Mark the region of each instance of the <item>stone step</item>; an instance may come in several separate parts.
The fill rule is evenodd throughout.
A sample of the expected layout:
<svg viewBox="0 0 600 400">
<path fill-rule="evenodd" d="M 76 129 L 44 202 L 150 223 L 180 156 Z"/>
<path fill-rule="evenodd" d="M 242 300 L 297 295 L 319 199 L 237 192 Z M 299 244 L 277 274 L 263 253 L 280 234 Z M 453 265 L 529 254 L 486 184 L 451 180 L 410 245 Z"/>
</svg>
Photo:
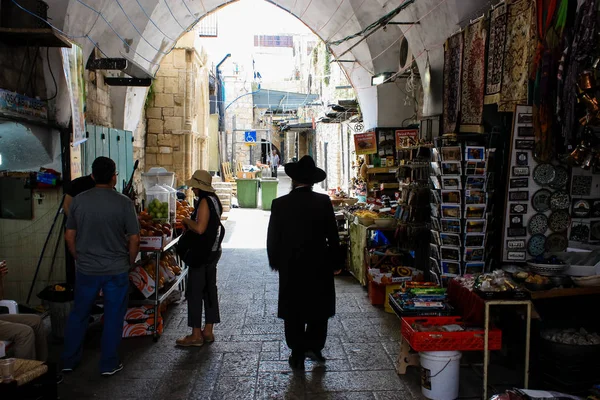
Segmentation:
<svg viewBox="0 0 600 400">
<path fill-rule="evenodd" d="M 232 193 L 231 191 L 227 192 L 223 192 L 217 191 L 216 193 L 217 195 L 220 199 L 227 198 L 231 197 Z"/>
<path fill-rule="evenodd" d="M 228 220 L 229 216 L 229 212 L 224 212 L 221 216 L 221 220 L 224 221 Z"/>
<path fill-rule="evenodd" d="M 235 186 L 235 183 L 231 182 L 212 182 L 212 186 L 217 189 L 222 188 L 231 188 Z"/>
</svg>

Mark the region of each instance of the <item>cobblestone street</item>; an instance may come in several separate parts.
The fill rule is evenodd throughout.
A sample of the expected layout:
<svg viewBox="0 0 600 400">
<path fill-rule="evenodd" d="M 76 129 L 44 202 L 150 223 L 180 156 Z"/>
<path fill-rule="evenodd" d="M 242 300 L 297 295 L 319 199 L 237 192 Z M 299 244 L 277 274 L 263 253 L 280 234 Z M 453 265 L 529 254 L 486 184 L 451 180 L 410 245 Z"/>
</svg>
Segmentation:
<svg viewBox="0 0 600 400">
<path fill-rule="evenodd" d="M 175 348 L 175 339 L 188 333 L 186 303 L 171 305 L 165 316 L 165 332 L 157 344 L 149 337 L 125 339 L 122 345 L 124 370 L 111 378 L 102 378 L 98 371 L 100 340 L 99 328 L 91 330 L 86 346 L 83 365 L 65 379 L 59 390 L 62 399 L 263 399 L 404 399 L 421 398 L 415 371 L 401 380 L 393 369 L 398 350 L 399 322 L 396 317 L 370 305 L 366 292 L 352 277 L 344 276 L 336 278 L 337 314 L 329 323 L 329 337 L 323 354 L 329 360 L 322 368 L 308 361 L 306 373 L 292 373 L 287 360 L 290 353 L 284 341 L 283 321 L 276 318 L 278 277 L 269 269 L 264 246 L 269 213 L 258 210 L 235 209 L 226 224 L 228 232 L 224 245 L 224 252 L 218 268 L 218 282 L 222 322 L 215 327 L 216 342 L 199 348 Z M 282 192 L 289 191 L 289 183 L 282 181 Z"/>
</svg>

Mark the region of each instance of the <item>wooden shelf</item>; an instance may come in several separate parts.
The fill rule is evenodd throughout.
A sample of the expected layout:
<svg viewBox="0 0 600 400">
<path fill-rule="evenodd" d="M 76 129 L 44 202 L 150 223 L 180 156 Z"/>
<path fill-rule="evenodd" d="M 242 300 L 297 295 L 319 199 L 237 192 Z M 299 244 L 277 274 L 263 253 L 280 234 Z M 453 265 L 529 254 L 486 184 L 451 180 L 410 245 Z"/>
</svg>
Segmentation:
<svg viewBox="0 0 600 400">
<path fill-rule="evenodd" d="M 30 29 L 14 28 L 0 28 L 0 41 L 10 46 L 52 47 L 62 47 L 71 48 L 72 46 L 71 42 L 63 35 L 51 28 Z"/>
<path fill-rule="evenodd" d="M 576 288 L 556 289 L 552 289 L 544 291 L 530 291 L 532 300 L 543 299 L 566 297 L 600 294 L 600 287 L 574 287 Z"/>
</svg>

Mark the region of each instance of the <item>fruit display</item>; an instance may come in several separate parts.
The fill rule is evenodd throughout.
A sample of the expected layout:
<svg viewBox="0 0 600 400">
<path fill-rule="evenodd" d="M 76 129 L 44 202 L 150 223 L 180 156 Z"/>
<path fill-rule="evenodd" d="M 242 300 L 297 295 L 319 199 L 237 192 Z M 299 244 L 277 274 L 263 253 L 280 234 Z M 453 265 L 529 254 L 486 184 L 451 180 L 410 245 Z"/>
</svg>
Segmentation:
<svg viewBox="0 0 600 400">
<path fill-rule="evenodd" d="M 176 229 L 183 229 L 184 227 L 181 221 L 185 218 L 190 218 L 194 210 L 194 207 L 190 205 L 187 201 L 183 200 L 177 201 L 176 216 Z"/>
<path fill-rule="evenodd" d="M 170 252 L 162 253 L 159 266 L 159 272 L 158 287 L 159 289 L 163 288 L 165 284 L 174 280 L 176 276 L 180 275 L 182 271 L 177 262 L 174 255 Z M 156 283 L 156 262 L 154 257 L 143 258 L 140 265 L 146 272 L 150 278 L 152 278 Z"/>
<path fill-rule="evenodd" d="M 172 226 L 168 223 L 154 220 L 154 219 L 150 213 L 146 211 L 142 211 L 138 216 L 140 224 L 140 234 L 142 237 L 155 236 L 161 236 L 165 235 L 168 237 L 170 237 L 172 233 Z"/>
<path fill-rule="evenodd" d="M 155 220 L 168 220 L 169 216 L 169 206 L 168 202 L 161 202 L 158 198 L 154 198 L 148 205 L 146 212 Z"/>
</svg>

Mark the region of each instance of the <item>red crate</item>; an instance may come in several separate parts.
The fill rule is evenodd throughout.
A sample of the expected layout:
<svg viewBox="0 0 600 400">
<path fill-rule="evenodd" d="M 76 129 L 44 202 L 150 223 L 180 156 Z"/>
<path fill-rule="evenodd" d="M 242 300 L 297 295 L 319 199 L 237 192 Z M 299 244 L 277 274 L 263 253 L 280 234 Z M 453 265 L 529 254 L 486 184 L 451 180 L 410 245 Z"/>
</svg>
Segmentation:
<svg viewBox="0 0 600 400">
<path fill-rule="evenodd" d="M 368 293 L 370 301 L 372 305 L 384 305 L 385 301 L 385 286 L 378 284 L 371 280 L 369 280 L 368 285 Z"/>
<path fill-rule="evenodd" d="M 417 323 L 427 326 L 439 326 L 452 324 L 465 325 L 460 316 L 453 316 L 449 317 L 402 317 L 401 333 L 415 351 L 471 351 L 484 350 L 484 330 L 465 331 L 457 332 L 420 332 L 413 329 L 412 324 Z M 502 331 L 496 328 L 492 328 L 489 332 L 489 350 L 497 350 L 501 349 L 502 341 Z"/>
</svg>

